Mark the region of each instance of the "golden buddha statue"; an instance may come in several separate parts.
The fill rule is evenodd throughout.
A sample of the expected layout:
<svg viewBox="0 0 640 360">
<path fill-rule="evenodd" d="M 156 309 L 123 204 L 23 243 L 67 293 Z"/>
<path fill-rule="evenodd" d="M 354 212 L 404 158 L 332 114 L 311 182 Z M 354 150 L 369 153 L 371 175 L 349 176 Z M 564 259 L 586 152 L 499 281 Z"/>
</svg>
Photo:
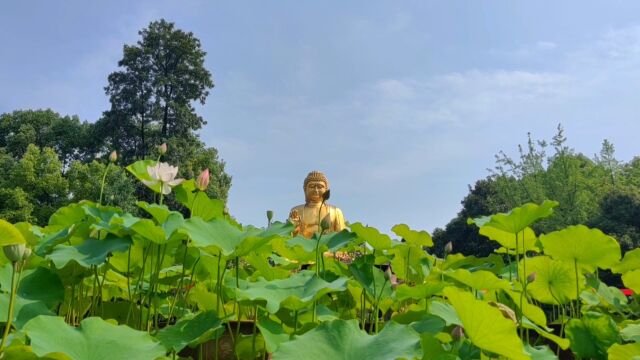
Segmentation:
<svg viewBox="0 0 640 360">
<path fill-rule="evenodd" d="M 305 195 L 305 204 L 300 205 L 292 208 L 288 219 L 295 225 L 294 235 L 300 235 L 306 238 L 311 238 L 315 233 L 319 232 L 321 222 L 326 222 L 324 232 L 336 232 L 345 229 L 345 221 L 342 211 L 337 207 L 327 204 L 325 201 L 329 192 L 329 181 L 323 173 L 316 171 L 311 171 L 305 179 L 303 187 Z"/>
</svg>

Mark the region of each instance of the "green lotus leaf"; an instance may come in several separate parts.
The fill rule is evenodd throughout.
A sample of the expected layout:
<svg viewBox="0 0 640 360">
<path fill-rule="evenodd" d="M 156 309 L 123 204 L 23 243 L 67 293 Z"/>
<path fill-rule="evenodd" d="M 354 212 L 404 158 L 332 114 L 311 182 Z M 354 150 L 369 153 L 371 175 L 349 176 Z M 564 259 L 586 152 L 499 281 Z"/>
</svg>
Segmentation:
<svg viewBox="0 0 640 360">
<path fill-rule="evenodd" d="M 91 238 L 86 240 L 81 245 L 77 246 L 57 245 L 47 258 L 53 262 L 54 266 L 58 269 L 64 268 L 69 262 L 73 261 L 86 269 L 94 265 L 100 265 L 105 262 L 110 253 L 121 252 L 126 251 L 131 244 L 131 239 L 108 237 L 106 239 L 100 240 Z"/>
<path fill-rule="evenodd" d="M 145 239 L 157 244 L 165 244 L 168 240 L 165 232 L 162 226 L 156 225 L 153 220 L 147 219 L 141 219 L 131 226 L 131 231 L 132 230 L 140 236 Z"/>
<path fill-rule="evenodd" d="M 191 200 L 190 206 L 187 207 L 191 210 L 191 216 L 194 217 L 196 216 L 201 218 L 206 221 L 211 220 L 215 218 L 223 218 L 225 205 L 223 201 L 218 199 L 210 199 L 206 193 L 201 191 L 197 191 L 193 196 Z"/>
<path fill-rule="evenodd" d="M 299 310 L 304 308 L 315 300 L 328 293 L 333 292 L 337 292 L 346 290 L 346 286 L 347 278 L 339 278 L 331 282 L 328 282 L 320 278 L 312 271 L 302 271 L 292 275 L 288 278 L 269 281 L 262 278 L 255 282 L 241 281 L 241 287 L 236 289 L 236 299 L 240 301 L 262 302 L 266 302 L 266 308 L 271 314 L 275 313 L 282 307 L 292 310 Z"/>
<path fill-rule="evenodd" d="M 263 336 L 265 343 L 267 351 L 271 353 L 275 352 L 279 345 L 284 342 L 288 341 L 290 339 L 290 335 L 285 332 L 281 324 L 266 317 L 263 317 L 258 320 L 257 326 Z"/>
<path fill-rule="evenodd" d="M 51 316 L 55 315 L 45 303 L 38 300 L 30 300 L 17 296 L 15 300 L 14 309 L 13 324 L 17 329 L 21 329 L 24 325 L 32 319 L 40 315 L 44 315 Z M 9 307 L 10 295 L 9 293 L 0 293 L 0 322 L 5 323 L 7 322 L 7 316 Z"/>
<path fill-rule="evenodd" d="M 149 174 L 147 169 L 151 166 L 156 166 L 157 161 L 153 160 L 140 160 L 126 167 L 127 170 L 139 180 L 144 183 L 144 181 L 151 181 L 153 180 Z M 145 183 L 146 186 L 156 193 L 161 193 L 161 186 L 160 182 L 151 182 L 149 186 L 148 183 Z"/>
<path fill-rule="evenodd" d="M 82 222 L 86 217 L 86 213 L 82 207 L 82 203 L 72 203 L 68 205 L 60 208 L 55 211 L 50 217 L 48 222 L 49 226 L 59 226 L 65 228 L 69 227 L 75 224 Z"/>
<path fill-rule="evenodd" d="M 640 342 L 634 342 L 636 343 L 624 344 L 615 344 L 610 347 L 607 351 L 608 355 L 608 360 L 640 360 Z"/>
<path fill-rule="evenodd" d="M 267 229 L 253 228 L 247 228 L 241 236 L 241 241 L 237 244 L 235 250 L 228 256 L 233 257 L 240 257 L 245 256 L 252 252 L 256 251 L 267 244 L 268 244 L 275 239 L 291 234 L 294 228 L 292 224 L 288 223 L 274 222 Z"/>
<path fill-rule="evenodd" d="M 282 360 L 293 359 L 300 359 L 302 354 L 305 358 L 317 360 L 354 359 L 367 359 L 371 360 L 382 359 L 394 359 L 401 358 L 412 359 L 421 356 L 420 336 L 411 327 L 392 322 L 387 325 L 376 335 L 370 335 L 360 329 L 356 320 L 336 320 L 328 322 L 324 322 L 314 329 L 296 338 L 292 341 L 282 343 L 274 354 L 274 359 Z"/>
<path fill-rule="evenodd" d="M 14 245 L 19 244 L 25 244 L 26 240 L 20 231 L 13 225 L 5 220 L 0 219 L 0 246 Z"/>
<path fill-rule="evenodd" d="M 578 356 L 582 358 L 603 359 L 607 359 L 607 349 L 618 341 L 619 333 L 616 324 L 610 316 L 602 313 L 589 311 L 585 313 L 580 319 L 571 319 L 566 326 L 566 333 L 571 342 L 571 350 Z"/>
<path fill-rule="evenodd" d="M 177 231 L 184 232 L 192 241 L 194 246 L 206 249 L 215 249 L 220 251 L 226 256 L 232 254 L 242 239 L 243 235 L 242 231 L 223 219 L 214 219 L 208 222 L 198 217 L 193 217 L 184 221 L 182 228 Z"/>
<path fill-rule="evenodd" d="M 570 226 L 562 230 L 539 236 L 542 244 L 544 253 L 552 257 L 557 260 L 563 260 L 572 263 L 576 262 L 589 271 L 594 271 L 596 267 L 604 269 L 608 269 L 617 264 L 621 256 L 621 252 L 619 244 L 615 239 L 603 233 L 597 229 L 591 229 L 583 225 L 578 225 L 574 226 Z"/>
<path fill-rule="evenodd" d="M 465 269 L 457 269 L 452 271 L 444 272 L 444 275 L 449 278 L 453 279 L 467 286 L 477 290 L 495 290 L 499 289 L 506 290 L 511 290 L 511 285 L 507 280 L 501 279 L 491 272 L 482 270 L 471 272 Z"/>
<path fill-rule="evenodd" d="M 376 302 L 380 299 L 390 298 L 392 291 L 391 285 L 386 278 L 383 271 L 374 266 L 374 257 L 371 255 L 366 255 L 356 259 L 349 267 L 349 269 L 353 277 L 366 291 L 366 295 L 371 302 Z"/>
<path fill-rule="evenodd" d="M 462 322 L 458 316 L 454 307 L 447 303 L 440 301 L 435 300 L 430 303 L 428 308 L 428 312 L 439 317 L 445 321 L 447 326 L 452 325 L 462 325 Z"/>
<path fill-rule="evenodd" d="M 581 299 L 591 306 L 599 306 L 614 311 L 618 311 L 622 313 L 628 311 L 628 299 L 618 287 L 608 286 L 595 276 L 591 276 L 587 278 L 587 288 L 581 294 Z"/>
<path fill-rule="evenodd" d="M 376 250 L 383 250 L 392 248 L 392 243 L 391 239 L 388 235 L 380 233 L 376 228 L 372 227 L 366 226 L 360 223 L 355 223 L 350 225 L 351 231 L 356 233 L 358 237 L 364 240 Z"/>
<path fill-rule="evenodd" d="M 522 279 L 532 273 L 536 273 L 536 280 L 527 285 L 527 293 L 538 301 L 547 304 L 564 304 L 571 300 L 577 299 L 576 286 L 576 277 L 574 267 L 570 264 L 566 262 L 552 259 L 547 256 L 538 256 L 526 259 L 527 274 L 523 273 L 522 261 L 519 267 L 519 274 Z M 579 283 L 581 288 L 584 281 L 584 276 L 579 274 Z"/>
<path fill-rule="evenodd" d="M 516 330 L 516 324 L 512 321 L 503 317 L 498 309 L 481 300 L 477 300 L 472 293 L 462 291 L 453 287 L 448 287 L 444 289 L 444 294 L 452 304 L 462 323 L 465 333 L 469 338 L 473 344 L 484 350 L 507 357 L 511 359 L 530 359 L 530 357 L 525 351 L 522 342 L 518 336 Z"/>
<path fill-rule="evenodd" d="M 72 327 L 66 324 L 62 317 L 38 316 L 27 323 L 23 329 L 30 339 L 33 352 L 39 356 L 45 356 L 52 353 L 63 353 L 73 360 L 92 360 L 115 359 L 142 360 L 154 359 L 165 354 L 165 349 L 146 332 L 138 331 L 123 325 L 117 326 L 96 317 L 87 318 L 82 321 L 79 328 Z"/>
<path fill-rule="evenodd" d="M 532 346 L 528 344 L 525 344 L 525 349 L 531 356 L 532 360 L 558 360 L 558 358 L 555 354 L 549 347 L 544 345 L 540 346 Z"/>
<path fill-rule="evenodd" d="M 553 209 L 560 204 L 555 201 L 545 200 L 541 205 L 530 203 L 513 209 L 507 213 L 499 213 L 491 216 L 487 216 L 468 220 L 468 223 L 473 223 L 480 227 L 489 226 L 514 234 L 522 231 L 536 221 L 549 216 L 553 213 Z"/>
<path fill-rule="evenodd" d="M 615 273 L 621 274 L 631 270 L 640 269 L 640 248 L 637 248 L 626 252 L 623 258 L 619 263 L 614 265 L 611 269 Z"/>
<path fill-rule="evenodd" d="M 486 270 L 498 274 L 505 265 L 502 256 L 492 254 L 487 257 L 478 258 L 472 255 L 468 256 L 464 256 L 463 254 L 449 254 L 440 266 L 441 270 L 451 270 L 460 268 L 464 268 L 471 271 L 480 270 Z"/>
<path fill-rule="evenodd" d="M 623 328 L 620 332 L 621 337 L 626 341 L 631 341 L 640 343 L 640 323 L 635 323 L 637 324 L 630 324 Z"/>
<path fill-rule="evenodd" d="M 560 348 L 564 350 L 568 349 L 570 345 L 570 340 L 561 337 L 550 332 L 553 329 L 547 329 L 537 325 L 532 322 L 526 317 L 522 317 L 522 327 L 526 329 L 530 329 L 536 331 L 540 336 L 552 341 L 559 345 Z"/>
<path fill-rule="evenodd" d="M 163 223 L 169 215 L 171 211 L 169 209 L 166 205 L 161 205 L 153 203 L 149 203 L 145 201 L 139 201 L 135 204 L 152 216 L 155 221 L 159 224 Z"/>
<path fill-rule="evenodd" d="M 223 323 L 218 317 L 215 311 L 205 311 L 193 316 L 185 317 L 181 319 L 174 325 L 162 329 L 154 336 L 164 345 L 167 350 L 172 350 L 178 352 L 187 346 L 193 347 L 202 343 L 208 340 L 214 339 L 220 336 L 224 331 Z"/>
<path fill-rule="evenodd" d="M 540 250 L 536 244 L 537 237 L 531 228 L 527 227 L 522 231 L 517 233 L 513 233 L 491 226 L 484 226 L 479 229 L 479 233 L 484 236 L 499 243 L 503 247 L 510 250 L 510 253 L 515 254 L 516 244 L 517 239 L 518 254 L 522 254 L 526 251 L 538 251 Z"/>
<path fill-rule="evenodd" d="M 356 234 L 345 229 L 341 231 L 328 234 L 322 236 L 321 240 L 321 244 L 325 246 L 328 251 L 335 252 L 355 243 L 357 236 Z"/>
<path fill-rule="evenodd" d="M 421 231 L 411 230 L 408 225 L 404 224 L 398 224 L 392 227 L 392 231 L 397 235 L 404 239 L 409 245 L 421 247 L 425 246 L 432 247 L 434 244 L 431 235 L 425 231 Z"/>
<path fill-rule="evenodd" d="M 640 269 L 636 269 L 638 270 L 629 271 L 622 275 L 622 280 L 624 285 L 628 288 L 632 290 L 637 294 L 640 294 Z"/>
<path fill-rule="evenodd" d="M 27 301 L 40 301 L 48 308 L 52 308 L 64 300 L 64 287 L 58 275 L 47 268 L 39 266 L 33 269 L 27 269 L 22 271 L 21 278 L 17 294 L 18 297 Z M 11 266 L 7 265 L 0 269 L 0 277 L 1 291 L 8 292 L 11 287 Z"/>
<path fill-rule="evenodd" d="M 535 305 L 529 303 L 525 296 L 522 299 L 522 306 L 521 310 L 524 316 L 531 320 L 534 323 L 538 325 L 546 328 L 547 324 L 546 316 L 543 310 L 539 307 Z M 512 300 L 516 307 L 520 308 L 521 292 L 518 292 L 510 290 L 505 290 L 505 292 Z"/>
<path fill-rule="evenodd" d="M 63 354 L 58 353 L 43 357 L 37 356 L 32 350 L 31 346 L 23 345 L 12 345 L 4 349 L 3 354 L 3 359 L 20 360 L 69 360 L 70 358 Z"/>
<path fill-rule="evenodd" d="M 422 278 L 428 275 L 430 269 L 426 266 L 426 263 L 431 263 L 431 257 L 420 247 L 412 246 L 406 243 L 400 243 L 387 251 L 387 255 L 392 256 L 391 264 L 395 274 L 399 279 L 417 281 L 416 276 Z"/>
<path fill-rule="evenodd" d="M 427 283 L 419 284 L 414 286 L 410 286 L 406 284 L 402 284 L 396 287 L 396 300 L 401 301 L 411 299 L 419 300 L 428 298 L 441 292 L 445 285 L 443 282 L 439 282 L 437 283 Z"/>
</svg>

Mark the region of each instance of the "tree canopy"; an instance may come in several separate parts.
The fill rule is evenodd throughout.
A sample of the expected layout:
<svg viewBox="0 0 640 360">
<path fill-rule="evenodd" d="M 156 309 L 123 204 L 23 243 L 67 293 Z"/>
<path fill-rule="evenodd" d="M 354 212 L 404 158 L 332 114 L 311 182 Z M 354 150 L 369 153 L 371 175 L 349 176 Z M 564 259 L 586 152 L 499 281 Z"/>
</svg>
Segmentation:
<svg viewBox="0 0 640 360">
<path fill-rule="evenodd" d="M 180 177 L 194 178 L 207 167 L 210 171 L 211 179 L 207 192 L 209 196 L 226 201 L 232 178 L 225 172 L 225 162 L 219 158 L 217 149 L 206 146 L 197 133 L 207 122 L 195 112 L 194 103 L 204 104 L 213 84 L 211 73 L 204 66 L 206 54 L 194 34 L 177 28 L 172 23 L 162 19 L 152 22 L 139 32 L 140 38 L 136 44 L 123 46 L 123 58 L 118 63 L 118 69 L 108 76 L 105 92 L 109 96 L 110 106 L 97 121 L 81 121 L 78 116 L 61 115 L 52 110 L 18 110 L 0 115 L 0 165 L 4 172 L 0 180 L 0 218 L 14 222 L 23 221 L 44 224 L 55 209 L 72 201 L 88 200 L 97 201 L 100 193 L 100 183 L 111 151 L 117 150 L 119 162 L 110 166 L 104 196 L 104 203 L 118 206 L 134 212 L 136 195 L 140 196 L 141 188 L 122 167 L 138 159 L 158 158 L 158 144 L 168 143 L 168 150 L 162 159 L 180 167 Z"/>
</svg>

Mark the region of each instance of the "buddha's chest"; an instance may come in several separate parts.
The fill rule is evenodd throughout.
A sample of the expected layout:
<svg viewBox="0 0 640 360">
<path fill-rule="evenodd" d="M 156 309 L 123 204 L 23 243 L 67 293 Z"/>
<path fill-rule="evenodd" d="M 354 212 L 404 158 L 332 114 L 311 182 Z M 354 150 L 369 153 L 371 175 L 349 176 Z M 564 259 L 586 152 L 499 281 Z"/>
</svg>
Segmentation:
<svg viewBox="0 0 640 360">
<path fill-rule="evenodd" d="M 316 225 L 328 214 L 330 214 L 329 208 L 325 206 L 321 208 L 315 207 L 304 207 L 301 216 L 301 220 L 304 224 L 309 225 Z"/>
</svg>

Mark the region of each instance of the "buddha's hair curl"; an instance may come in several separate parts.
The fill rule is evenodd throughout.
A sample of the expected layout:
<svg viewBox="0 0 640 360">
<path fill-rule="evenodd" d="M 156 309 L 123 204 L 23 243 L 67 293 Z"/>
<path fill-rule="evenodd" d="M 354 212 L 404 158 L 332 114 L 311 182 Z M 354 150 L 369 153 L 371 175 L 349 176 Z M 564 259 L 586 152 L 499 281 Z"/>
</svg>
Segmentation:
<svg viewBox="0 0 640 360">
<path fill-rule="evenodd" d="M 316 171 L 311 171 L 304 180 L 303 189 L 306 189 L 307 184 L 311 181 L 320 181 L 324 182 L 327 189 L 329 189 L 329 183 L 327 178 L 322 172 Z"/>
</svg>

